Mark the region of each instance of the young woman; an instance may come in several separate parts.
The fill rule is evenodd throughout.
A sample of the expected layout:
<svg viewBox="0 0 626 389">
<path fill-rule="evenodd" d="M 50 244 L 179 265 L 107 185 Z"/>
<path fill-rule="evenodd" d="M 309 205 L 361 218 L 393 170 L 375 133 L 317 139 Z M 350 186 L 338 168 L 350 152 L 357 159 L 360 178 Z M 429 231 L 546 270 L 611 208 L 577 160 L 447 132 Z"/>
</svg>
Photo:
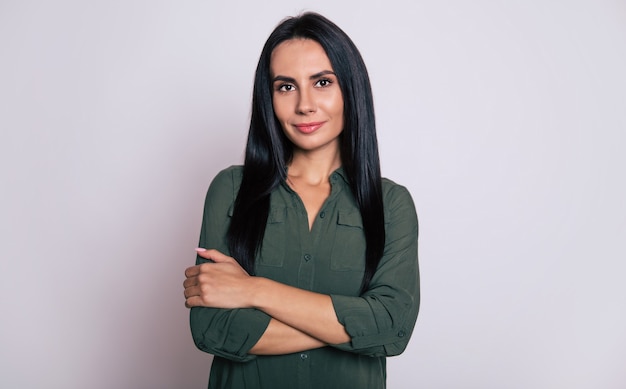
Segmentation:
<svg viewBox="0 0 626 389">
<path fill-rule="evenodd" d="M 360 388 L 385 388 L 386 356 L 399 355 L 407 345 L 417 317 L 419 302 L 419 282 L 417 252 L 418 224 L 412 200 L 406 188 L 381 178 L 371 89 L 365 65 L 356 47 L 342 30 L 319 14 L 308 13 L 283 21 L 271 34 L 263 49 L 256 72 L 251 120 L 244 164 L 221 171 L 210 185 L 207 195 L 196 265 L 186 270 L 185 291 L 186 305 L 191 308 L 191 332 L 198 348 L 214 355 L 208 388 Z"/>
</svg>

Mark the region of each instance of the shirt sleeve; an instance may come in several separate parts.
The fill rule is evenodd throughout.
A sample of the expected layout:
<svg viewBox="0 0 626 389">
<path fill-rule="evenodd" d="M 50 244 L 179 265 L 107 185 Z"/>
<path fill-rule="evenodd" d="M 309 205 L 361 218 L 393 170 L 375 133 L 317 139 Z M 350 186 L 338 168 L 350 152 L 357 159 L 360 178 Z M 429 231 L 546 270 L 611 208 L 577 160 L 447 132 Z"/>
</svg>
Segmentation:
<svg viewBox="0 0 626 389">
<path fill-rule="evenodd" d="M 200 307 L 193 307 L 190 312 L 190 326 L 193 339 L 197 347 L 202 351 L 231 360 L 244 362 L 257 357 L 248 352 L 260 339 L 270 322 L 270 316 L 256 309 L 223 309 Z M 232 208 L 240 180 L 240 169 L 232 167 L 219 173 L 210 185 L 206 197 L 199 245 L 204 248 L 213 249 L 229 254 L 226 235 L 230 220 L 229 212 Z M 196 264 L 207 262 L 204 258 L 197 256 Z"/>
<path fill-rule="evenodd" d="M 383 255 L 367 291 L 360 296 L 331 295 L 332 300 L 337 317 L 351 338 L 350 342 L 332 346 L 342 350 L 372 356 L 391 356 L 400 354 L 405 350 L 416 322 L 420 303 L 418 257 L 418 224 L 414 204 L 408 191 L 402 186 L 394 185 L 384 194 L 386 242 Z"/>
</svg>

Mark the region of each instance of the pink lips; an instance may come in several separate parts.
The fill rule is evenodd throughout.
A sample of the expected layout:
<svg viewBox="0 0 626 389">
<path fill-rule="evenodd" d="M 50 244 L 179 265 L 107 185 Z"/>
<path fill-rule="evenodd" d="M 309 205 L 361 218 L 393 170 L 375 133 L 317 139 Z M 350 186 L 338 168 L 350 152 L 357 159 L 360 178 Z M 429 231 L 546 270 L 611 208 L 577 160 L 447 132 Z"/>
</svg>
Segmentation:
<svg viewBox="0 0 626 389">
<path fill-rule="evenodd" d="M 304 123 L 296 124 L 295 127 L 301 132 L 305 134 L 309 134 L 314 132 L 324 125 L 324 122 L 313 122 L 309 123 Z"/>
</svg>

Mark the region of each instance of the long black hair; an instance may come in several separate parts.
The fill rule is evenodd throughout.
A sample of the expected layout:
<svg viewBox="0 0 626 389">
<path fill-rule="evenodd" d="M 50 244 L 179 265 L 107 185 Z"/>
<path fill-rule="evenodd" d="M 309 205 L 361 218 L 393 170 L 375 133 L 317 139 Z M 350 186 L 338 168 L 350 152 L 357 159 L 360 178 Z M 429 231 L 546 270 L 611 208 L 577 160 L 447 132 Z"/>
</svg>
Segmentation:
<svg viewBox="0 0 626 389">
<path fill-rule="evenodd" d="M 316 13 L 305 13 L 299 16 L 283 20 L 273 31 L 264 45 L 255 74 L 251 118 L 245 156 L 242 182 L 236 199 L 227 237 L 231 254 L 250 274 L 254 274 L 255 257 L 259 251 L 264 235 L 270 207 L 270 194 L 287 176 L 287 165 L 293 156 L 293 144 L 287 139 L 273 111 L 270 69 L 271 54 L 280 43 L 292 39 L 311 39 L 320 44 L 326 52 L 338 81 L 344 102 L 344 126 L 340 139 L 340 150 L 342 165 L 361 214 L 366 242 L 365 272 L 362 283 L 362 291 L 366 290 L 375 272 L 384 250 L 385 238 L 381 176 L 371 86 L 364 62 L 358 50 L 347 34 L 326 18 Z"/>
</svg>

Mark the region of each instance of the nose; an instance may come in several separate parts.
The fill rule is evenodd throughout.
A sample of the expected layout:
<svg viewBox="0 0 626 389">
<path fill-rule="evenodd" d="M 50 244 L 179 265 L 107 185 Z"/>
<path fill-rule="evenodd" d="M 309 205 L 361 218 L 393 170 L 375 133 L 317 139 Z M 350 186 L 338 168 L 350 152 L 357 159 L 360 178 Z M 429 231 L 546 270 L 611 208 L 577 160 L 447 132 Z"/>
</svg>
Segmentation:
<svg viewBox="0 0 626 389">
<path fill-rule="evenodd" d="M 301 88 L 300 90 L 298 103 L 296 109 L 298 114 L 304 114 L 304 115 L 315 112 L 317 108 L 316 102 L 313 95 L 311 88 Z"/>
</svg>

